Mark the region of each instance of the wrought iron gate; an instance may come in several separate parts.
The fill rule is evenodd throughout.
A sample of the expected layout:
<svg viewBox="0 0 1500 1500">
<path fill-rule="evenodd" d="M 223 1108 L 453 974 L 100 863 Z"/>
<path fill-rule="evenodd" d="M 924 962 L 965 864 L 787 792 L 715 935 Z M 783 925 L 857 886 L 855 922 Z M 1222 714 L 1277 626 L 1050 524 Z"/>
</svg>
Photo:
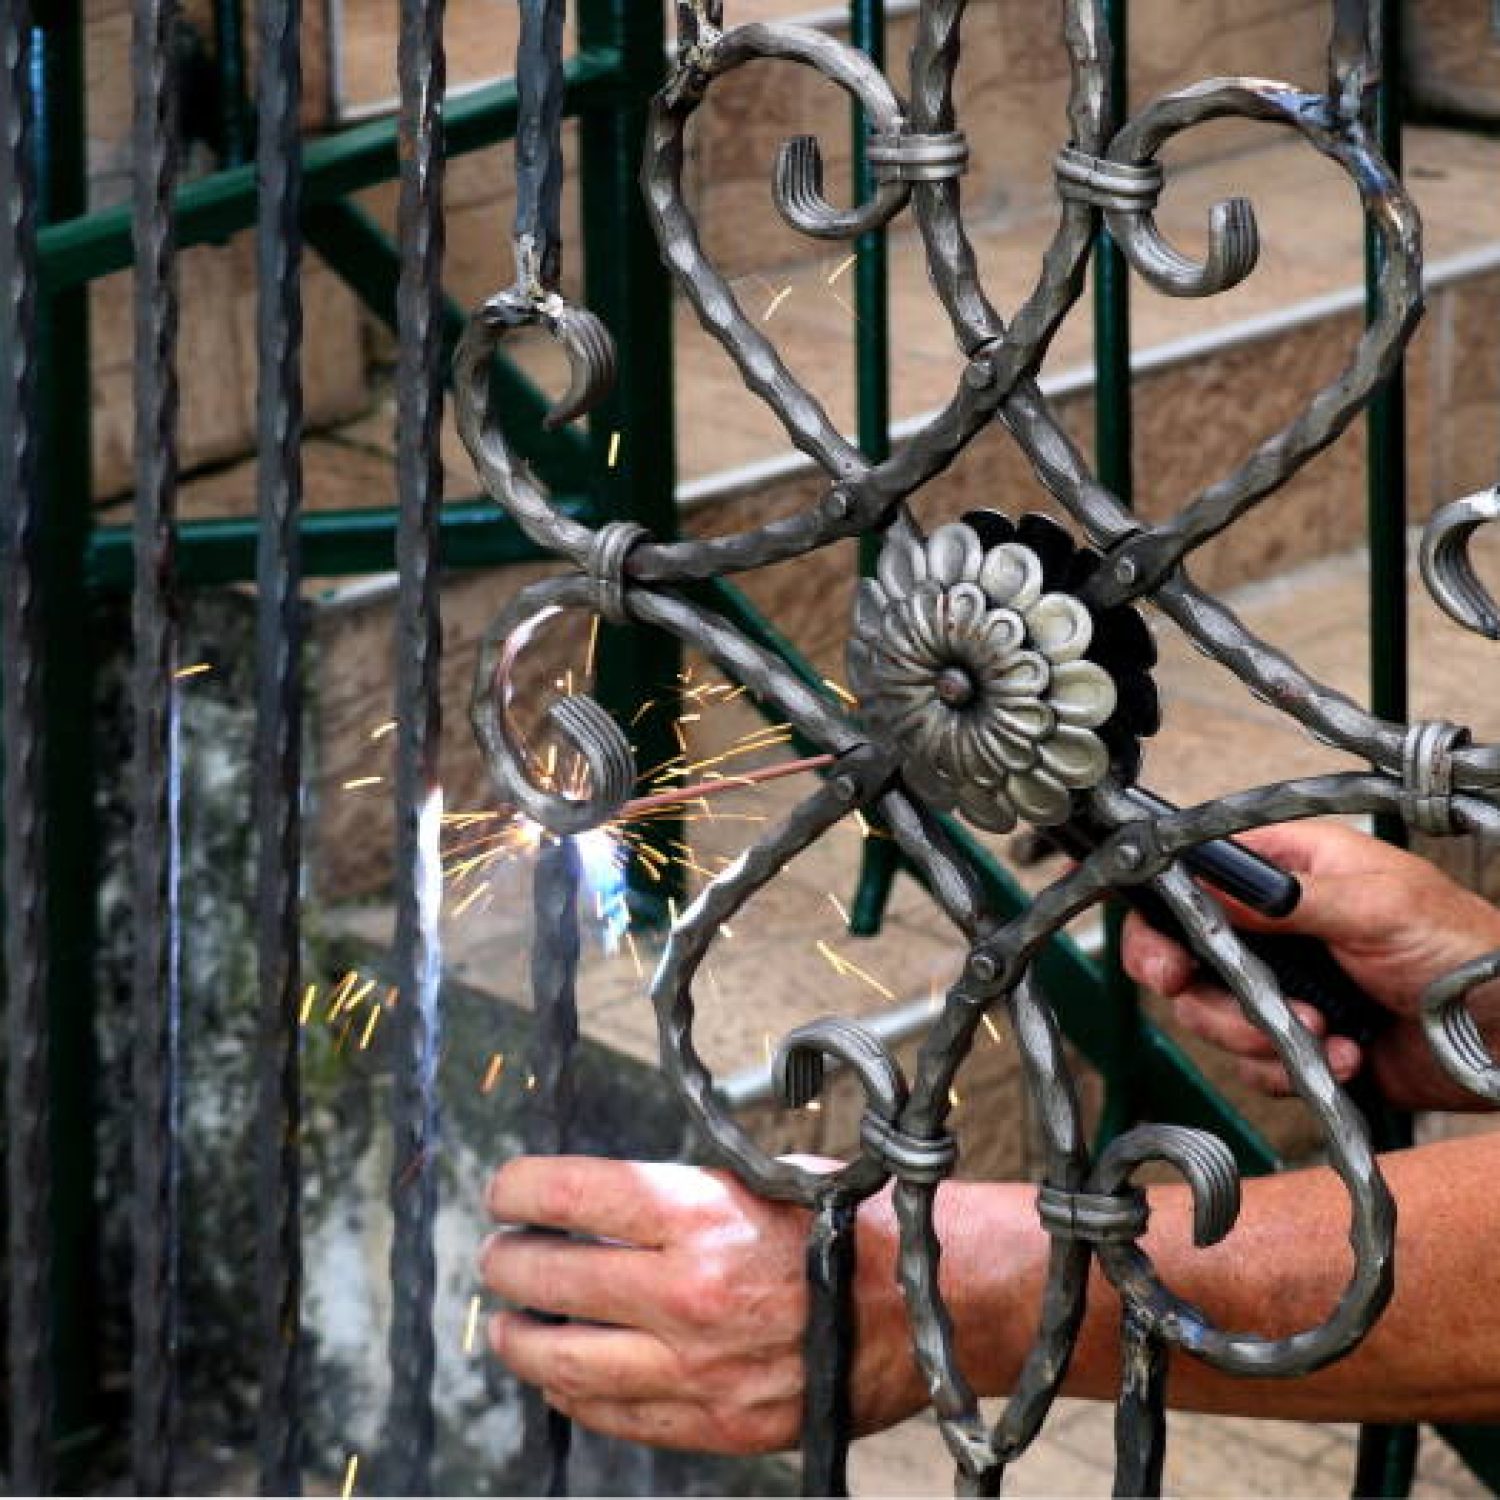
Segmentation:
<svg viewBox="0 0 1500 1500">
<path fill-rule="evenodd" d="M 787 824 L 710 886 L 680 918 L 655 987 L 668 1070 L 689 1109 L 744 1178 L 815 1210 L 815 1312 L 835 1344 L 845 1342 L 850 1209 L 893 1176 L 908 1228 L 902 1274 L 960 1485 L 994 1488 L 1045 1418 L 1095 1253 L 1130 1307 L 1120 1486 L 1147 1492 L 1159 1478 L 1165 1341 L 1181 1342 L 1224 1369 L 1310 1369 L 1347 1351 L 1380 1312 L 1391 1283 L 1389 1204 L 1370 1130 L 1286 1010 L 1275 975 L 1215 921 L 1183 869 L 1257 823 L 1327 809 L 1445 833 L 1495 829 L 1500 762 L 1452 725 L 1405 723 L 1402 352 L 1421 300 L 1417 219 L 1399 181 L 1398 57 L 1392 5 L 1334 0 L 1326 93 L 1216 79 L 1129 113 L 1124 104 L 1125 0 L 1069 0 L 1059 10 L 1074 74 L 1057 234 L 1033 295 L 1007 325 L 986 300 L 964 234 L 958 183 L 968 154 L 952 94 L 963 0 L 925 0 L 904 101 L 881 71 L 882 6 L 855 0 L 851 46 L 790 26 L 726 24 L 715 0 L 681 0 L 675 63 L 666 71 L 659 15 L 625 0 L 583 0 L 578 55 L 565 66 L 560 0 L 526 0 L 519 81 L 444 107 L 441 0 L 402 0 L 400 118 L 305 145 L 298 138 L 298 0 L 261 0 L 255 159 L 180 185 L 170 0 L 137 0 L 134 213 L 85 214 L 80 199 L 77 7 L 4 0 L 0 116 L 0 495 L 4 496 L 4 832 L 11 1487 L 45 1491 L 59 1440 L 89 1421 L 87 1072 L 93 875 L 83 602 L 90 589 L 129 589 L 135 617 L 134 1474 L 139 1488 L 172 1487 L 178 1149 L 175 610 L 179 588 L 252 576 L 257 582 L 259 688 L 254 817 L 259 830 L 261 1482 L 272 1493 L 298 1486 L 299 612 L 302 573 L 394 565 L 400 577 L 397 715 L 399 1029 L 393 1184 L 391 1488 L 421 1494 L 430 1483 L 438 1003 L 438 569 L 558 555 L 574 566 L 521 595 L 493 626 L 476 693 L 476 723 L 498 780 L 516 806 L 556 834 L 539 875 L 541 901 L 562 923 L 538 992 L 565 1004 L 569 838 L 628 809 L 636 755 L 613 715 L 569 696 L 552 709 L 554 726 L 588 771 L 580 786 L 545 785 L 504 713 L 511 640 L 559 605 L 657 628 L 610 638 L 606 706 L 624 709 L 641 652 L 672 677 L 673 638 L 703 652 L 793 727 L 828 775 Z M 1371 323 L 1346 374 L 1239 473 L 1195 498 L 1168 525 L 1130 517 L 1128 274 L 1177 295 L 1211 295 L 1249 275 L 1255 223 L 1247 204 L 1220 206 L 1203 264 L 1162 241 L 1151 220 L 1167 137 L 1232 114 L 1289 124 L 1356 179 L 1369 223 Z M 1130 1175 L 1145 1159 L 1166 1160 L 1188 1176 L 1207 1233 L 1232 1224 L 1237 1172 L 1273 1164 L 1117 984 L 1105 981 L 1057 932 L 1110 891 L 1149 886 L 1277 1041 L 1351 1194 L 1359 1265 L 1335 1316 L 1279 1341 L 1223 1335 L 1180 1311 L 1133 1245 L 1145 1225 Z M 784 862 L 855 808 L 870 807 L 894 841 L 869 844 L 856 917 L 877 922 L 896 865 L 913 870 L 970 949 L 909 1081 L 881 1045 L 843 1021 L 816 1023 L 785 1039 L 777 1070 L 786 1098 L 810 1098 L 830 1058 L 856 1069 L 868 1092 L 863 1156 L 831 1180 L 767 1159 L 716 1104 L 693 1048 L 691 980 L 715 928 Z M 698 246 L 680 188 L 681 137 L 717 78 L 757 57 L 786 58 L 817 69 L 856 101 L 856 208 L 823 200 L 818 143 L 790 142 L 778 161 L 779 210 L 797 229 L 859 250 L 860 433 L 850 444 L 795 382 Z M 933 1198 L 955 1144 L 944 1130 L 948 1081 L 987 1006 L 1009 1009 L 1022 1040 L 1031 1086 L 1056 1105 L 1041 1213 L 1055 1239 L 1054 1312 L 1021 1388 L 993 1427 L 984 1423 L 951 1349 L 930 1273 Z M 1248 634 L 1181 566 L 1369 408 L 1375 658 L 1369 709 L 1332 693 Z M 1132 789 L 1137 741 L 1156 713 L 1145 652 L 1130 650 L 1142 598 L 1306 729 L 1356 752 L 1371 772 L 1274 786 L 1181 812 L 1144 805 Z M 260 512 L 255 522 L 177 523 L 175 321 L 177 247 L 255 223 L 260 279 Z M 829 481 L 819 505 L 786 522 L 711 541 L 676 541 L 672 498 L 670 332 L 659 248 L 681 291 Z M 303 514 L 297 265 L 306 238 L 399 333 L 399 507 L 396 513 Z M 136 518 L 129 534 L 91 529 L 85 444 L 70 400 L 84 355 L 85 283 L 111 269 L 136 267 Z M 863 718 L 828 700 L 819 681 L 725 578 L 848 536 L 867 543 L 868 575 L 852 631 Z M 891 445 L 883 230 L 910 209 L 926 241 L 934 282 L 968 363 L 952 402 L 915 439 Z M 443 296 L 441 191 L 445 155 L 515 134 L 521 189 L 516 284 L 465 321 Z M 905 500 L 999 419 L 1025 449 L 1089 547 L 1042 523 L 984 514 L 926 537 Z M 1100 441 L 1091 473 L 1049 415 L 1033 377 L 1097 255 Z M 584 122 L 585 233 L 614 253 L 589 259 L 590 313 L 557 295 L 557 128 L 564 112 Z M 1080 841 L 1078 869 L 1028 904 L 963 828 L 1010 826 L 1019 817 Z M 1466 569 L 1463 541 L 1496 511 L 1490 498 L 1451 506 L 1433 523 L 1428 585 L 1470 627 L 1494 633 L 1494 612 Z M 540 322 L 568 348 L 577 382 L 552 424 L 592 415 L 587 439 L 541 423 L 546 403 L 497 353 L 507 329 Z M 812 1492 L 836 1491 L 848 1442 L 837 1360 L 812 1383 L 805 1457 Z M 436 437 L 449 356 L 464 437 L 508 522 L 487 503 L 443 506 Z M 1093 1160 L 1078 1136 L 1057 1022 L 1103 1071 L 1114 1140 Z M 1434 995 L 1432 1035 L 1454 1072 L 1495 1097 L 1461 996 L 1494 963 Z M 1411 1435 L 1372 1433 L 1362 1459 L 1361 1492 L 1400 1492 L 1410 1474 Z M 389 247 L 345 197 L 400 169 L 399 250 Z M 993 722 L 953 733 L 943 714 L 969 707 L 989 680 L 1011 684 Z M 1482 1434 L 1453 1435 L 1481 1472 L 1500 1474 Z M 615 431 L 652 434 L 608 463 Z M 566 1068 L 567 1016 L 558 1017 L 557 1086 Z M 1399 1138 L 1399 1122 L 1373 1122 L 1376 1140 Z"/>
</svg>

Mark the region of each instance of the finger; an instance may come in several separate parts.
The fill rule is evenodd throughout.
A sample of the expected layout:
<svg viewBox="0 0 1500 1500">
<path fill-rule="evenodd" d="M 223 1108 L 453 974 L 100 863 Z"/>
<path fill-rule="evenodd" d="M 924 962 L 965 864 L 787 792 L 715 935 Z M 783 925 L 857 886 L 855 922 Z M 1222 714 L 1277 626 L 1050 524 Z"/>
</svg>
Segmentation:
<svg viewBox="0 0 1500 1500">
<path fill-rule="evenodd" d="M 1183 1027 L 1202 1039 L 1226 1051 L 1245 1057 L 1276 1057 L 1276 1050 L 1269 1036 L 1244 1015 L 1238 1004 L 1227 991 L 1212 985 L 1201 984 L 1189 987 L 1177 995 L 1174 1008 L 1175 1017 Z M 1323 1017 L 1309 1005 L 1293 1002 L 1292 1009 L 1304 1026 L 1315 1036 L 1322 1036 L 1327 1028 Z"/>
<path fill-rule="evenodd" d="M 708 1452 L 715 1451 L 710 1439 L 710 1423 L 701 1405 L 678 1399 L 634 1402 L 606 1398 L 582 1400 L 572 1400 L 565 1393 L 543 1389 L 547 1403 L 575 1422 L 601 1435 L 661 1448 Z"/>
<path fill-rule="evenodd" d="M 1288 1074 L 1280 1062 L 1241 1059 L 1237 1065 L 1237 1073 L 1244 1083 L 1261 1094 L 1275 1098 L 1288 1097 L 1294 1093 Z"/>
<path fill-rule="evenodd" d="M 1240 1077 L 1251 1087 L 1271 1097 L 1285 1097 L 1296 1093 L 1284 1066 L 1278 1061 L 1266 1061 L 1255 1059 L 1241 1059 L 1237 1066 Z M 1328 1066 L 1336 1081 L 1342 1084 L 1349 1082 L 1359 1070 L 1363 1059 L 1361 1049 L 1347 1038 L 1335 1038 L 1329 1045 L 1327 1051 Z"/>
<path fill-rule="evenodd" d="M 1127 916 L 1122 935 L 1122 964 L 1133 979 L 1160 994 L 1172 996 L 1188 983 L 1196 968 L 1194 958 L 1183 946 L 1154 929 L 1138 913 L 1132 912 Z"/>
<path fill-rule="evenodd" d="M 592 1327 L 576 1324 L 549 1324 L 515 1311 L 494 1314 L 489 1323 L 489 1345 L 516 1376 L 525 1382 L 562 1395 L 571 1400 L 669 1398 L 683 1390 L 684 1376 L 678 1356 L 660 1338 L 634 1330 Z"/>
<path fill-rule="evenodd" d="M 662 1257 L 655 1252 L 625 1247 L 570 1244 L 550 1236 L 513 1231 L 490 1235 L 480 1251 L 480 1273 L 486 1287 L 510 1302 L 540 1312 L 630 1327 L 649 1327 L 663 1293 Z"/>
<path fill-rule="evenodd" d="M 694 1169 L 618 1161 L 586 1157 L 519 1157 L 508 1162 L 491 1177 L 487 1192 L 487 1211 L 498 1221 L 607 1237 L 640 1246 L 657 1247 L 664 1243 L 664 1195 L 670 1198 L 670 1172 L 685 1173 Z"/>
<path fill-rule="evenodd" d="M 600 1434 L 657 1447 L 736 1455 L 772 1453 L 794 1444 L 800 1420 L 800 1402 L 779 1403 L 722 1416 L 706 1405 L 678 1400 L 633 1402 L 607 1399 L 575 1401 L 549 1391 L 543 1391 L 550 1403 L 576 1422 Z"/>
</svg>

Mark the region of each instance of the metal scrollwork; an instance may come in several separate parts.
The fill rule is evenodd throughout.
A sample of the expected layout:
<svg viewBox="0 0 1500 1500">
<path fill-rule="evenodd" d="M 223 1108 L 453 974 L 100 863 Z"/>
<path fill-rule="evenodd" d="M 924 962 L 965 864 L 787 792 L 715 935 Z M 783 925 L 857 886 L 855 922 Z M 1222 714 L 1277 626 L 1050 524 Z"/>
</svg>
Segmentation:
<svg viewBox="0 0 1500 1500">
<path fill-rule="evenodd" d="M 1329 813 L 1383 813 L 1439 835 L 1500 829 L 1500 745 L 1477 744 L 1461 725 L 1389 723 L 1308 673 L 1192 581 L 1191 554 L 1277 490 L 1340 435 L 1396 365 L 1421 313 L 1420 225 L 1414 205 L 1375 147 L 1368 117 L 1378 46 L 1376 6 L 1334 5 L 1327 94 L 1260 79 L 1216 78 L 1153 100 L 1115 130 L 1107 33 L 1099 0 L 1060 5 L 1072 80 L 1065 143 L 1055 159 L 1058 222 L 1035 285 L 1008 324 L 988 297 L 964 224 L 960 186 L 970 150 L 953 108 L 964 0 L 921 0 L 905 97 L 864 54 L 818 30 L 758 22 L 726 27 L 722 3 L 680 0 L 678 61 L 651 112 L 641 189 L 668 268 L 707 331 L 827 479 L 827 491 L 803 512 L 727 535 L 663 542 L 623 522 L 596 531 L 560 513 L 507 446 L 485 373 L 498 342 L 519 325 L 541 325 L 566 346 L 575 378 L 552 420 L 586 412 L 611 375 L 609 333 L 557 294 L 561 0 L 523 0 L 516 283 L 475 312 L 457 355 L 458 424 L 484 483 L 529 536 L 574 571 L 521 591 L 486 635 L 475 689 L 474 720 L 501 795 L 550 831 L 567 835 L 616 814 L 635 775 L 624 732 L 587 698 L 553 703 L 551 724 L 576 753 L 572 785 L 547 784 L 508 717 L 514 660 L 529 634 L 556 609 L 576 608 L 673 632 L 833 760 L 819 788 L 701 889 L 676 922 L 652 987 L 664 1068 L 713 1151 L 757 1191 L 813 1210 L 814 1323 L 847 1339 L 854 1206 L 892 1182 L 914 1348 L 965 1493 L 990 1493 L 1040 1428 L 1065 1375 L 1096 1258 L 1125 1306 L 1120 1484 L 1147 1492 L 1159 1483 L 1167 1347 L 1244 1375 L 1296 1375 L 1348 1353 L 1377 1319 L 1392 1290 L 1394 1210 L 1363 1123 L 1267 966 L 1190 873 L 1214 842 L 1268 823 Z M 1174 297 L 1213 297 L 1254 273 L 1259 243 L 1253 208 L 1240 198 L 1216 206 L 1201 261 L 1170 245 L 1152 216 L 1168 177 L 1159 153 L 1172 136 L 1226 116 L 1286 125 L 1351 178 L 1386 267 L 1371 318 L 1344 370 L 1239 465 L 1154 525 L 1134 517 L 1096 480 L 1040 394 L 1035 372 L 1078 297 L 1101 215 L 1137 275 Z M 1353 1271 L 1324 1322 L 1278 1339 L 1222 1330 L 1165 1286 L 1140 1244 L 1149 1209 L 1132 1176 L 1147 1161 L 1170 1164 L 1190 1184 L 1200 1245 L 1233 1232 L 1239 1181 L 1224 1145 L 1198 1132 L 1144 1125 L 1090 1160 L 1054 1017 L 1031 974 L 1036 955 L 1064 924 L 1117 890 L 1154 899 L 1275 1047 L 1349 1195 Z M 817 139 L 799 135 L 777 153 L 772 196 L 786 222 L 813 239 L 851 239 L 911 214 L 965 367 L 946 405 L 880 462 L 859 452 L 790 369 L 703 248 L 683 187 L 685 130 L 721 78 L 750 63 L 806 66 L 851 96 L 863 114 L 875 187 L 868 200 L 843 209 L 827 201 Z M 694 1041 L 693 983 L 718 930 L 795 856 L 862 809 L 876 812 L 968 947 L 966 965 L 929 1027 L 910 1077 L 871 1032 L 839 1018 L 799 1027 L 776 1050 L 774 1070 L 784 1103 L 807 1104 L 835 1061 L 857 1077 L 867 1099 L 856 1157 L 830 1174 L 767 1155 L 724 1107 Z M 940 1287 L 933 1197 L 957 1158 L 947 1124 L 952 1079 L 991 1009 L 1009 1017 L 1041 1126 L 1047 1166 L 1037 1209 L 1053 1243 L 1039 1328 L 1012 1395 L 988 1422 L 961 1368 Z M 1151 637 L 1132 605 L 1145 599 L 1253 694 L 1371 769 L 1249 788 L 1183 811 L 1158 807 L 1135 790 L 1140 741 L 1160 723 Z M 776 657 L 678 586 L 789 560 L 855 535 L 881 538 L 878 571 L 859 589 L 848 654 L 857 710 L 809 688 Z M 989 511 L 924 531 L 914 499 L 992 421 L 1006 427 L 1071 525 Z M 981 880 L 936 815 L 950 808 L 985 830 L 1032 823 L 1088 833 L 1076 864 L 1008 922 L 988 909 Z M 1422 565 L 1431 596 L 1462 625 L 1500 639 L 1500 613 L 1471 568 L 1468 539 L 1500 511 L 1494 492 L 1440 510 L 1428 527 Z M 1500 1103 L 1500 1072 L 1463 1000 L 1500 971 L 1493 955 L 1434 985 L 1422 1011 L 1435 1052 L 1460 1083 Z M 813 1489 L 840 1489 L 848 1422 L 847 1347 L 811 1385 L 805 1446 Z"/>
</svg>

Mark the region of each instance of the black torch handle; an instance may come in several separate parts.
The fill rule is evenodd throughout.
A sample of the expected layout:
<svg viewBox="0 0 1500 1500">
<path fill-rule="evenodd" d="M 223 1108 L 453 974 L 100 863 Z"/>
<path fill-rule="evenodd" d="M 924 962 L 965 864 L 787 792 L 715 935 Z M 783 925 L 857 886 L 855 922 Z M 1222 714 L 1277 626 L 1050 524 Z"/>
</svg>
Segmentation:
<svg viewBox="0 0 1500 1500">
<path fill-rule="evenodd" d="M 1301 934 L 1248 932 L 1239 928 L 1240 941 L 1270 969 L 1284 995 L 1312 1006 L 1326 1021 L 1330 1034 L 1346 1037 L 1365 1047 L 1388 1021 L 1391 1014 L 1354 982 L 1320 939 Z M 1120 898 L 1135 909 L 1154 929 L 1186 946 L 1184 930 L 1163 900 L 1153 891 L 1143 888 L 1129 888 L 1118 891 Z"/>
</svg>

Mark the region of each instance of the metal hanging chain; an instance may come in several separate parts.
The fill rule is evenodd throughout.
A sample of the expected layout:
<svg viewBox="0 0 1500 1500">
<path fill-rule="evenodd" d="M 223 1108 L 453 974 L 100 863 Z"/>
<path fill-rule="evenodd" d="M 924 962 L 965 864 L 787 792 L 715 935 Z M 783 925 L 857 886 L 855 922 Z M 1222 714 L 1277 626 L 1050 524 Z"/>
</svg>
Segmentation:
<svg viewBox="0 0 1500 1500">
<path fill-rule="evenodd" d="M 815 1493 L 841 1491 L 848 1432 L 849 1222 L 859 1201 L 893 1179 L 901 1233 L 898 1266 L 918 1361 L 965 1494 L 991 1494 L 1043 1425 L 1068 1365 L 1094 1260 L 1122 1297 L 1126 1370 L 1119 1407 L 1118 1492 L 1150 1492 L 1160 1485 L 1167 1354 L 1175 1348 L 1244 1377 L 1305 1374 L 1349 1353 L 1381 1314 L 1393 1286 L 1393 1207 L 1363 1122 L 1287 1003 L 1289 963 L 1268 962 L 1189 873 L 1220 840 L 1269 823 L 1333 812 L 1386 814 L 1437 835 L 1500 831 L 1500 745 L 1477 743 L 1460 724 L 1390 722 L 1312 676 L 1192 580 L 1192 554 L 1282 487 L 1348 428 L 1398 362 L 1420 316 L 1421 240 L 1417 210 L 1380 154 L 1370 123 L 1382 49 L 1377 4 L 1332 0 L 1327 93 L 1251 77 L 1213 79 L 1160 96 L 1113 129 L 1108 31 L 1100 0 L 1065 0 L 1061 29 L 1071 68 L 1067 137 L 1056 154 L 1057 221 L 1034 285 L 1006 323 L 989 300 L 963 218 L 960 181 L 968 154 L 954 100 L 965 0 L 921 0 L 906 98 L 863 53 L 826 34 L 768 22 L 725 27 L 721 4 L 680 0 L 678 62 L 651 108 L 642 180 L 647 210 L 676 285 L 788 435 L 824 471 L 826 490 L 800 512 L 723 536 L 661 542 L 627 521 L 593 530 L 556 511 L 511 451 L 488 391 L 487 362 L 508 329 L 537 323 L 568 347 L 575 384 L 552 418 L 581 414 L 609 338 L 556 294 L 559 6 L 523 5 L 523 163 L 518 156 L 517 282 L 474 313 L 456 359 L 457 421 L 483 482 L 534 542 L 572 566 L 512 598 L 483 639 L 471 713 L 500 797 L 558 835 L 573 834 L 618 814 L 636 781 L 629 740 L 597 702 L 575 695 L 548 705 L 550 729 L 588 771 L 580 789 L 560 789 L 542 775 L 510 720 L 517 658 L 546 618 L 565 607 L 666 630 L 741 685 L 828 763 L 821 786 L 708 884 L 676 924 L 652 987 L 666 1072 L 716 1156 L 757 1191 L 810 1209 L 813 1322 L 824 1348 L 810 1349 L 804 1483 Z M 1134 272 L 1168 296 L 1213 297 L 1253 274 L 1260 245 L 1253 207 L 1241 198 L 1215 205 L 1201 259 L 1172 246 L 1155 220 L 1167 141 L 1221 117 L 1284 125 L 1346 174 L 1359 198 L 1382 268 L 1371 317 L 1339 374 L 1234 469 L 1150 524 L 1099 483 L 1041 395 L 1035 375 L 1081 289 L 1101 218 Z M 1275 1047 L 1349 1196 L 1354 1267 L 1332 1313 L 1282 1339 L 1220 1330 L 1166 1287 L 1140 1245 L 1148 1207 L 1132 1176 L 1149 1162 L 1170 1165 L 1191 1186 L 1198 1244 L 1222 1238 L 1238 1214 L 1238 1176 L 1226 1146 L 1208 1133 L 1144 1125 L 1090 1161 L 1054 1017 L 1031 979 L 1035 958 L 1064 925 L 1114 892 L 1154 902 Z M 881 461 L 863 456 L 786 364 L 703 247 L 684 189 L 687 126 L 721 78 L 761 59 L 807 67 L 844 90 L 864 111 L 876 183 L 867 200 L 842 210 L 825 201 L 817 141 L 792 139 L 778 154 L 772 196 L 783 219 L 817 240 L 851 239 L 911 212 L 965 368 L 947 404 Z M 861 810 L 877 815 L 968 948 L 964 968 L 931 1024 L 910 1075 L 865 1027 L 838 1017 L 797 1028 L 777 1049 L 777 1081 L 787 1103 L 807 1103 L 834 1059 L 854 1069 L 867 1098 L 856 1157 L 829 1176 L 766 1155 L 721 1104 L 694 1042 L 694 983 L 718 931 L 798 853 Z M 952 1081 L 990 1009 L 1008 1013 L 1047 1146 L 1037 1214 L 1054 1242 L 1038 1332 L 1013 1395 L 987 1420 L 959 1364 L 936 1274 L 935 1192 L 958 1156 L 947 1126 Z M 1140 649 L 1136 601 L 1145 599 L 1248 690 L 1370 770 L 1275 783 L 1178 810 L 1135 789 L 1135 740 L 1154 729 L 1153 657 Z M 881 544 L 875 575 L 859 587 L 848 652 L 856 712 L 809 687 L 780 658 L 674 587 L 795 559 L 839 539 L 869 536 Z M 1082 540 L 1026 518 L 980 513 L 924 533 L 908 503 L 994 421 L 1005 426 Z M 979 873 L 946 833 L 940 812 L 992 831 L 1023 823 L 1080 834 L 1077 865 L 1008 921 L 988 907 Z M 1472 573 L 1468 538 L 1500 510 L 1494 491 L 1438 512 L 1427 530 L 1422 569 L 1431 594 L 1465 626 L 1500 639 L 1500 612 Z M 1500 1072 L 1463 1002 L 1500 968 L 1497 954 L 1447 976 L 1423 1000 L 1428 1039 L 1451 1076 L 1500 1103 Z"/>
</svg>

